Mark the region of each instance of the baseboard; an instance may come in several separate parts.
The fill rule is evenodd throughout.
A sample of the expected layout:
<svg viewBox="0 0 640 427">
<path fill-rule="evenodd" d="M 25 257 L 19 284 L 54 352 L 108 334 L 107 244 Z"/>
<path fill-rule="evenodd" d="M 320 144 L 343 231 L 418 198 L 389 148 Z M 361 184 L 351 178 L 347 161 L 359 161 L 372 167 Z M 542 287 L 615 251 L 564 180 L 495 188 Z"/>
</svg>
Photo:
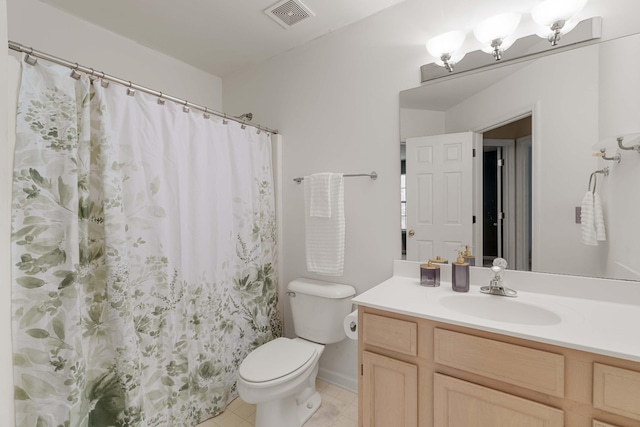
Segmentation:
<svg viewBox="0 0 640 427">
<path fill-rule="evenodd" d="M 347 390 L 357 393 L 358 386 L 357 383 L 357 379 L 337 372 L 325 369 L 320 368 L 318 372 L 317 378 L 328 383 L 335 385 Z"/>
</svg>

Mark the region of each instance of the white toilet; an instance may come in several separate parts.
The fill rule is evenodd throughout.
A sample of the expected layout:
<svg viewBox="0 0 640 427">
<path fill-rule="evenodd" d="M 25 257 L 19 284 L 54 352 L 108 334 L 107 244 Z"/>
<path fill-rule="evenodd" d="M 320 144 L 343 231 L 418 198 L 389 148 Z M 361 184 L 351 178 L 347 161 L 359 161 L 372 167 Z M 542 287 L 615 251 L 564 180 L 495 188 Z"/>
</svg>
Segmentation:
<svg viewBox="0 0 640 427">
<path fill-rule="evenodd" d="M 278 338 L 255 349 L 247 356 L 240 366 L 237 384 L 238 393 L 244 401 L 257 405 L 255 427 L 301 427 L 320 406 L 321 398 L 315 387 L 319 359 L 324 349 L 324 345 L 339 342 L 346 338 L 342 321 L 351 311 L 351 299 L 355 294 L 355 289 L 351 286 L 301 278 L 292 281 L 288 286 L 295 333 L 299 337 L 294 339 Z"/>
</svg>

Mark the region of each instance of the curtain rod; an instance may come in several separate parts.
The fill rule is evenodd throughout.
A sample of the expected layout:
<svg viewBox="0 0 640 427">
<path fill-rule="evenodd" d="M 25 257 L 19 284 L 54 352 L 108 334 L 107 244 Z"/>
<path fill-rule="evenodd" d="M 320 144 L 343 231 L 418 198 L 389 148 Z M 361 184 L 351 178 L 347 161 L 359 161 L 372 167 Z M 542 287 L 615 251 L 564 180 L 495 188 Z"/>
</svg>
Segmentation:
<svg viewBox="0 0 640 427">
<path fill-rule="evenodd" d="M 26 54 L 25 61 L 31 56 L 43 59 L 98 78 L 104 81 L 110 81 L 121 85 L 133 90 L 138 90 L 166 100 L 172 101 L 178 104 L 203 112 L 205 117 L 210 114 L 223 118 L 225 120 L 231 120 L 240 123 L 244 126 L 250 126 L 269 133 L 278 134 L 278 131 L 258 124 L 251 124 L 239 118 L 215 111 L 203 106 L 178 98 L 163 93 L 131 82 L 93 69 L 34 49 L 9 40 L 8 48 Z M 247 116 L 243 114 L 241 117 Z"/>
</svg>

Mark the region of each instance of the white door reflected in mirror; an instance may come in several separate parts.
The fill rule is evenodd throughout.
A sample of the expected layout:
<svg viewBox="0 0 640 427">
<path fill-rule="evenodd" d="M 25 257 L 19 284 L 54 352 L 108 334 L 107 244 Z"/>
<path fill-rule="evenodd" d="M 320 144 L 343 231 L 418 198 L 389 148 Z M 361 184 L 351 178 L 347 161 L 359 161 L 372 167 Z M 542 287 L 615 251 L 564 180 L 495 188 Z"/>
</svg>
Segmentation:
<svg viewBox="0 0 640 427">
<path fill-rule="evenodd" d="M 481 135 L 470 132 L 411 138 L 406 140 L 406 189 L 407 193 L 406 216 L 406 229 L 410 230 L 407 240 L 407 260 L 424 261 L 439 255 L 444 258 L 452 258 L 463 243 L 473 245 L 472 158 L 474 145 L 481 141 Z"/>
</svg>

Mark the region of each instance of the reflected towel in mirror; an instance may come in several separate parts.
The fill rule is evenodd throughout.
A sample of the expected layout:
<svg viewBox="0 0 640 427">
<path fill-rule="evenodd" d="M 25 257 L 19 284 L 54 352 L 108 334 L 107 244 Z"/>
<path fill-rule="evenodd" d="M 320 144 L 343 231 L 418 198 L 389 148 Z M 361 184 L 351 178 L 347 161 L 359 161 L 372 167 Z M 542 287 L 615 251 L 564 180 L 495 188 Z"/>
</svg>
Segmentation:
<svg viewBox="0 0 640 427">
<path fill-rule="evenodd" d="M 594 216 L 596 233 L 596 237 L 597 241 L 606 241 L 606 234 L 603 213 L 602 205 L 600 196 L 596 193 L 594 196 Z"/>
<path fill-rule="evenodd" d="M 606 241 L 606 234 L 601 201 L 599 195 L 589 190 L 585 195 L 581 204 L 581 241 L 586 245 L 596 246 L 599 241 Z"/>
</svg>

